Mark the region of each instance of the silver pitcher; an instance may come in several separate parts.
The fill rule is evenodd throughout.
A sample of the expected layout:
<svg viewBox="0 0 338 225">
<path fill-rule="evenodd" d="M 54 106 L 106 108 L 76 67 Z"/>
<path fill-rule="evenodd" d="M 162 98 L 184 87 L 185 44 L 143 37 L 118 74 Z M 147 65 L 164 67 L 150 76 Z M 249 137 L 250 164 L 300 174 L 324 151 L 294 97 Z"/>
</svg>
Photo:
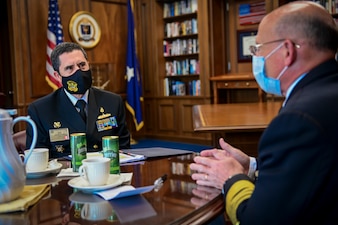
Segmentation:
<svg viewBox="0 0 338 225">
<path fill-rule="evenodd" d="M 37 138 L 37 129 L 35 124 L 33 120 L 28 117 L 18 117 L 13 120 L 7 111 L 3 109 L 0 109 L 0 203 L 8 202 L 15 199 L 19 197 L 23 190 L 25 184 L 26 178 L 26 170 L 25 166 L 36 144 Z M 13 126 L 20 121 L 26 121 L 32 126 L 33 130 L 33 138 L 29 154 L 25 158 L 23 163 L 18 153 L 13 140 Z"/>
</svg>

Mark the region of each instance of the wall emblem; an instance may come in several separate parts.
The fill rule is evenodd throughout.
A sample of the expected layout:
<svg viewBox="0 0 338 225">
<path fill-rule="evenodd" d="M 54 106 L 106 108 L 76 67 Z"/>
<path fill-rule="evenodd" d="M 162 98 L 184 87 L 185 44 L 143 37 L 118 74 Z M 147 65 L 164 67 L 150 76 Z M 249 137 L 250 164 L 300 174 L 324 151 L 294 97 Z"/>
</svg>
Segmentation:
<svg viewBox="0 0 338 225">
<path fill-rule="evenodd" d="M 86 49 L 93 48 L 99 43 L 101 35 L 101 31 L 99 26 L 96 20 L 93 15 L 89 12 L 83 11 L 79 11 L 73 15 L 70 21 L 69 28 L 70 35 L 73 41 L 77 43 Z"/>
</svg>

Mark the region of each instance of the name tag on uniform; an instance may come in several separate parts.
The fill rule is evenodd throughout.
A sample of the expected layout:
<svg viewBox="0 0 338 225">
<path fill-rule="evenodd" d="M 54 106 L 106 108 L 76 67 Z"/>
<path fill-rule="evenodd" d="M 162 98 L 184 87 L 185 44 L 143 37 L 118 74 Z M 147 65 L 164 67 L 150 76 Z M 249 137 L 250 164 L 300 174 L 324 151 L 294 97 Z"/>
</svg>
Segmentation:
<svg viewBox="0 0 338 225">
<path fill-rule="evenodd" d="M 102 131 L 109 130 L 113 128 L 118 127 L 117 121 L 115 116 L 111 117 L 99 120 L 96 121 L 97 129 L 99 132 Z"/>
<path fill-rule="evenodd" d="M 69 140 L 69 132 L 68 128 L 59 128 L 57 129 L 50 129 L 49 132 L 50 142 L 55 142 L 60 141 Z"/>
</svg>

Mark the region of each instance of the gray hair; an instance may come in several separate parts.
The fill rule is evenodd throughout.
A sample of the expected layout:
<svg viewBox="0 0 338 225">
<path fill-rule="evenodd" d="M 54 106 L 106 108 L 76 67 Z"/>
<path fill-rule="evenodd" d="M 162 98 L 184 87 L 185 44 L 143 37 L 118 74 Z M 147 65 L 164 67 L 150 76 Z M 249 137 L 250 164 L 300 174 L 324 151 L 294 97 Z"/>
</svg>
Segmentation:
<svg viewBox="0 0 338 225">
<path fill-rule="evenodd" d="M 297 41 L 297 39 L 302 39 L 307 40 L 310 45 L 320 50 L 329 50 L 337 53 L 338 45 L 338 29 L 333 19 L 330 21 L 324 19 L 318 16 L 301 13 L 291 13 L 278 20 L 276 28 L 276 32 L 280 37 L 289 38 L 294 41 Z M 287 35 L 287 37 L 284 36 Z"/>
</svg>

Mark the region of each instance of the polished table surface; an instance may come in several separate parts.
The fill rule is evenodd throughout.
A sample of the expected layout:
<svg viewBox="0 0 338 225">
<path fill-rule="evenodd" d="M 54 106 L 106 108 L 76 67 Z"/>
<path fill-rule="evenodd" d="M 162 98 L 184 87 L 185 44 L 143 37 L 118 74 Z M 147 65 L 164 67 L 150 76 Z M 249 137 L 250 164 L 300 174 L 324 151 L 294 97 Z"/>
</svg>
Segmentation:
<svg viewBox="0 0 338 225">
<path fill-rule="evenodd" d="M 193 119 L 194 131 L 217 132 L 222 131 L 226 131 L 237 132 L 247 130 L 264 130 L 271 121 L 278 113 L 280 109 L 282 102 L 259 102 L 257 103 L 242 103 L 220 104 L 197 105 L 193 106 Z"/>
<path fill-rule="evenodd" d="M 251 156 L 257 156 L 257 151 L 259 140 L 264 130 L 272 120 L 278 113 L 283 102 L 258 102 L 256 103 L 239 103 L 219 104 L 197 105 L 193 106 L 193 121 L 194 131 L 199 132 L 207 132 L 211 133 L 212 139 L 211 145 L 220 149 L 219 142 L 219 138 L 224 138 L 226 142 L 240 149 L 247 154 Z"/>
<path fill-rule="evenodd" d="M 132 164 L 121 166 L 121 172 L 133 172 L 131 184 L 135 187 L 152 185 L 156 179 L 167 173 L 168 178 L 157 192 L 153 191 L 139 195 L 114 200 L 106 201 L 95 195 L 88 194 L 84 194 L 70 187 L 67 183 L 69 179 L 56 178 L 55 174 L 49 175 L 45 177 L 32 179 L 27 179 L 26 185 L 42 184 L 46 183 L 52 186 L 49 194 L 25 212 L 0 214 L 0 223 L 6 221 L 6 224 L 28 224 L 32 225 L 37 224 L 67 224 L 71 225 L 98 224 L 188 224 L 204 224 L 219 215 L 223 214 L 224 210 L 223 198 L 219 190 L 205 187 L 197 186 L 193 180 L 191 179 L 189 165 L 195 154 L 189 154 L 177 156 L 167 157 L 148 160 Z M 89 214 L 99 208 L 100 213 L 95 218 Z M 70 166 L 70 162 L 63 161 L 64 166 Z"/>
</svg>

